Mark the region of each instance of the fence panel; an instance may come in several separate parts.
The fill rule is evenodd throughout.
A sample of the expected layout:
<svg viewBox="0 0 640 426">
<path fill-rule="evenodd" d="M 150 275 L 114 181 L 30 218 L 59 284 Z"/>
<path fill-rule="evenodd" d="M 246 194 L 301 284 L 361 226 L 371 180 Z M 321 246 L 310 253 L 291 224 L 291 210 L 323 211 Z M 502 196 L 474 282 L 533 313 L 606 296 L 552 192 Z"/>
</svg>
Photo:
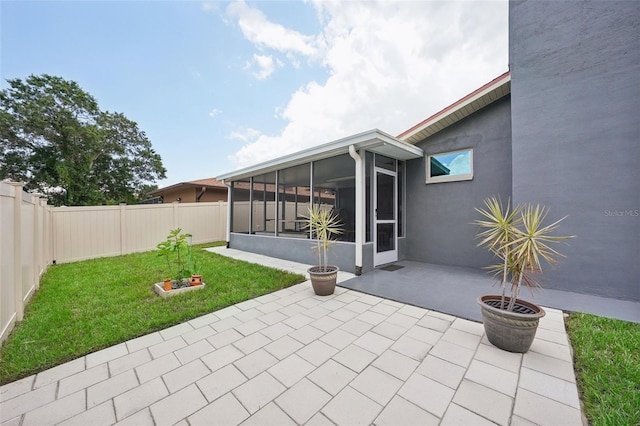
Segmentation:
<svg viewBox="0 0 640 426">
<path fill-rule="evenodd" d="M 26 193 L 22 189 L 23 184 L 0 182 L 0 342 L 4 340 L 13 328 L 16 322 L 22 320 L 25 305 L 38 287 L 41 276 L 52 261 L 52 252 L 50 244 L 50 221 L 51 208 L 42 200 L 38 196 Z"/>
<path fill-rule="evenodd" d="M 122 235 L 123 246 L 121 252 L 124 254 L 151 250 L 154 249 L 159 242 L 165 239 L 170 229 L 174 229 L 174 208 L 183 208 L 176 202 L 175 207 L 171 204 L 120 206 L 125 210 L 123 212 L 120 231 Z"/>
<path fill-rule="evenodd" d="M 36 259 L 34 258 L 35 246 L 35 235 L 36 227 L 34 226 L 36 218 L 36 203 L 26 194 L 24 194 L 21 205 L 21 229 L 20 233 L 21 239 L 21 257 L 22 279 L 22 299 L 25 304 L 30 296 L 34 292 L 38 281 L 35 276 L 36 264 Z"/>
<path fill-rule="evenodd" d="M 168 235 L 169 230 L 180 227 L 185 232 L 193 233 L 193 243 L 202 243 L 225 240 L 226 234 L 227 202 L 212 202 L 208 203 L 182 203 L 147 205 L 134 205 L 79 207 L 66 207 L 52 208 L 54 257 L 57 264 L 101 257 L 113 256 L 151 250 Z"/>
<path fill-rule="evenodd" d="M 59 262 L 68 262 L 89 259 L 104 256 L 113 256 L 121 254 L 120 217 L 120 206 L 93 206 L 91 207 L 55 207 L 52 212 L 53 230 L 54 261 Z"/>
<path fill-rule="evenodd" d="M 180 227 L 184 232 L 192 234 L 194 244 L 204 243 L 214 241 L 223 241 L 226 237 L 226 227 L 227 203 L 223 202 L 216 202 L 214 203 L 191 203 L 185 208 L 178 209 L 177 214 L 177 227 Z"/>
<path fill-rule="evenodd" d="M 16 315 L 15 298 L 15 279 L 14 266 L 15 260 L 14 225 L 15 221 L 14 210 L 15 188 L 5 183 L 0 183 L 0 299 L 0 327 L 2 340 L 8 335 L 15 322 Z"/>
<path fill-rule="evenodd" d="M 63 207 L 52 208 L 37 196 L 23 192 L 23 184 L 0 182 L 0 343 L 6 338 L 17 321 L 22 320 L 25 305 L 38 287 L 42 275 L 52 263 L 62 263 L 150 250 L 167 237 L 169 230 L 180 227 L 186 232 L 193 233 L 193 243 L 203 243 L 226 240 L 227 203 L 223 202 L 120 206 Z"/>
</svg>

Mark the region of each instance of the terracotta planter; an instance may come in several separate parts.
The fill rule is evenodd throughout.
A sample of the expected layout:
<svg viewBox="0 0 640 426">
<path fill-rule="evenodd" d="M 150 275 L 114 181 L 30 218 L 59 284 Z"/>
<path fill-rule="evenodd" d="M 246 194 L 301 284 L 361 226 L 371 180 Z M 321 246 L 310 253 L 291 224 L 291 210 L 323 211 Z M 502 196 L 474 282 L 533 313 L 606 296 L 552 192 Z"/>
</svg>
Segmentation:
<svg viewBox="0 0 640 426">
<path fill-rule="evenodd" d="M 202 275 L 196 274 L 195 274 L 191 276 L 190 285 L 193 286 L 201 285 L 202 283 Z"/>
<path fill-rule="evenodd" d="M 481 308 L 485 332 L 489 341 L 495 346 L 506 351 L 518 353 L 524 353 L 528 351 L 532 344 L 535 337 L 540 318 L 545 315 L 545 311 L 540 307 L 532 303 L 517 298 L 513 312 L 500 309 L 501 295 L 485 295 L 478 298 L 478 303 Z M 505 297 L 505 305 L 510 301 L 510 297 Z"/>
<path fill-rule="evenodd" d="M 329 295 L 334 293 L 339 269 L 338 266 L 330 265 L 325 268 L 321 266 L 314 266 L 308 269 L 309 274 L 315 294 L 321 296 Z"/>
<path fill-rule="evenodd" d="M 172 283 L 170 279 L 165 279 L 164 282 L 164 290 L 166 291 L 170 291 L 172 288 Z"/>
</svg>

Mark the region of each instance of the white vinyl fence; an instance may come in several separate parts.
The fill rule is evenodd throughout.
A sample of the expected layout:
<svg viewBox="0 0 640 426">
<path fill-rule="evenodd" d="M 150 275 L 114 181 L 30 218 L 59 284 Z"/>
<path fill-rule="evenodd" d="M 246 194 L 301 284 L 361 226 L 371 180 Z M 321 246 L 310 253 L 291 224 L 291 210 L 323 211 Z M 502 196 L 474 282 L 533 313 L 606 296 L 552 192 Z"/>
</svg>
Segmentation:
<svg viewBox="0 0 640 426">
<path fill-rule="evenodd" d="M 193 234 L 193 244 L 226 240 L 227 202 L 75 207 L 51 207 L 38 197 L 23 191 L 22 184 L 0 182 L 0 343 L 6 338 L 16 322 L 22 320 L 24 306 L 38 287 L 41 276 L 52 263 L 62 263 L 153 250 L 157 244 L 165 239 L 171 229 L 180 228 L 184 232 Z"/>
<path fill-rule="evenodd" d="M 225 240 L 226 234 L 227 202 L 191 203 L 175 203 L 171 204 L 102 206 L 82 207 L 61 207 L 52 209 L 53 259 L 56 263 L 70 262 L 94 258 L 119 255 L 155 249 L 157 244 L 165 239 L 171 229 L 181 228 L 183 232 L 193 234 L 193 244 Z"/>
<path fill-rule="evenodd" d="M 21 184 L 0 182 L 0 189 L 0 342 L 6 338 L 16 322 L 22 320 L 25 304 L 38 287 L 40 278 L 52 261 L 51 228 L 51 207 L 37 196 L 23 192 Z"/>
</svg>

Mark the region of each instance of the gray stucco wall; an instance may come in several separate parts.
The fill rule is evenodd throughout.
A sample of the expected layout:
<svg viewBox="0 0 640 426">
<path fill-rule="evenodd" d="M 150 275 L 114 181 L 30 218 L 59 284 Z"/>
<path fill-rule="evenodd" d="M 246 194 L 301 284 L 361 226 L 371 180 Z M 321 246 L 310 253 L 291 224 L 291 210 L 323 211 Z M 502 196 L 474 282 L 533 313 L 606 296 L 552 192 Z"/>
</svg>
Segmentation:
<svg viewBox="0 0 640 426">
<path fill-rule="evenodd" d="M 494 195 L 500 195 L 505 202 L 511 195 L 511 119 L 509 97 L 508 95 L 463 120 L 417 144 L 427 154 L 473 147 L 474 178 L 470 181 L 425 184 L 426 172 L 424 159 L 407 161 L 407 226 L 405 251 L 407 259 L 447 265 L 475 267 L 484 267 L 495 261 L 484 249 L 477 248 L 475 236 L 478 230 L 471 222 L 479 217 L 473 207 L 481 207 L 485 198 Z"/>
<path fill-rule="evenodd" d="M 578 235 L 563 251 L 567 256 L 556 269 L 545 274 L 545 287 L 640 301 L 640 106 L 640 2 L 515 1 L 510 3 L 510 61 L 512 80 L 513 172 L 513 201 L 540 203 L 550 207 L 553 220 L 568 214 L 558 233 Z"/>
<path fill-rule="evenodd" d="M 314 265 L 318 263 L 316 252 L 312 250 L 313 242 L 308 239 L 290 238 L 231 233 L 229 245 L 231 248 L 307 264 Z M 336 242 L 331 247 L 329 253 L 329 263 L 337 266 L 344 271 L 355 273 L 355 244 L 346 242 Z"/>
</svg>

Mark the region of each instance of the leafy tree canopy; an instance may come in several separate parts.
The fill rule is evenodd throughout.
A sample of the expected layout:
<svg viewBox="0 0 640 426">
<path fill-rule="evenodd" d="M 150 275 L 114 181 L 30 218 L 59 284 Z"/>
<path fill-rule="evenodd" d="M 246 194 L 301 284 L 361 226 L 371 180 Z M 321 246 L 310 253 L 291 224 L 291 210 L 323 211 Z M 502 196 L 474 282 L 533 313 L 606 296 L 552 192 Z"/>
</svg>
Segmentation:
<svg viewBox="0 0 640 426">
<path fill-rule="evenodd" d="M 95 99 L 75 82 L 44 74 L 40 76 L 31 75 L 26 80 L 8 79 L 9 87 L 0 91 L 0 178 L 24 182 L 26 191 L 43 193 L 49 196 L 49 203 L 55 205 L 90 205 L 126 203 L 135 203 L 146 196 L 155 180 L 164 178 L 166 172 L 160 156 L 154 151 L 145 133 L 138 128 L 137 124 L 121 114 L 100 110 Z"/>
</svg>

